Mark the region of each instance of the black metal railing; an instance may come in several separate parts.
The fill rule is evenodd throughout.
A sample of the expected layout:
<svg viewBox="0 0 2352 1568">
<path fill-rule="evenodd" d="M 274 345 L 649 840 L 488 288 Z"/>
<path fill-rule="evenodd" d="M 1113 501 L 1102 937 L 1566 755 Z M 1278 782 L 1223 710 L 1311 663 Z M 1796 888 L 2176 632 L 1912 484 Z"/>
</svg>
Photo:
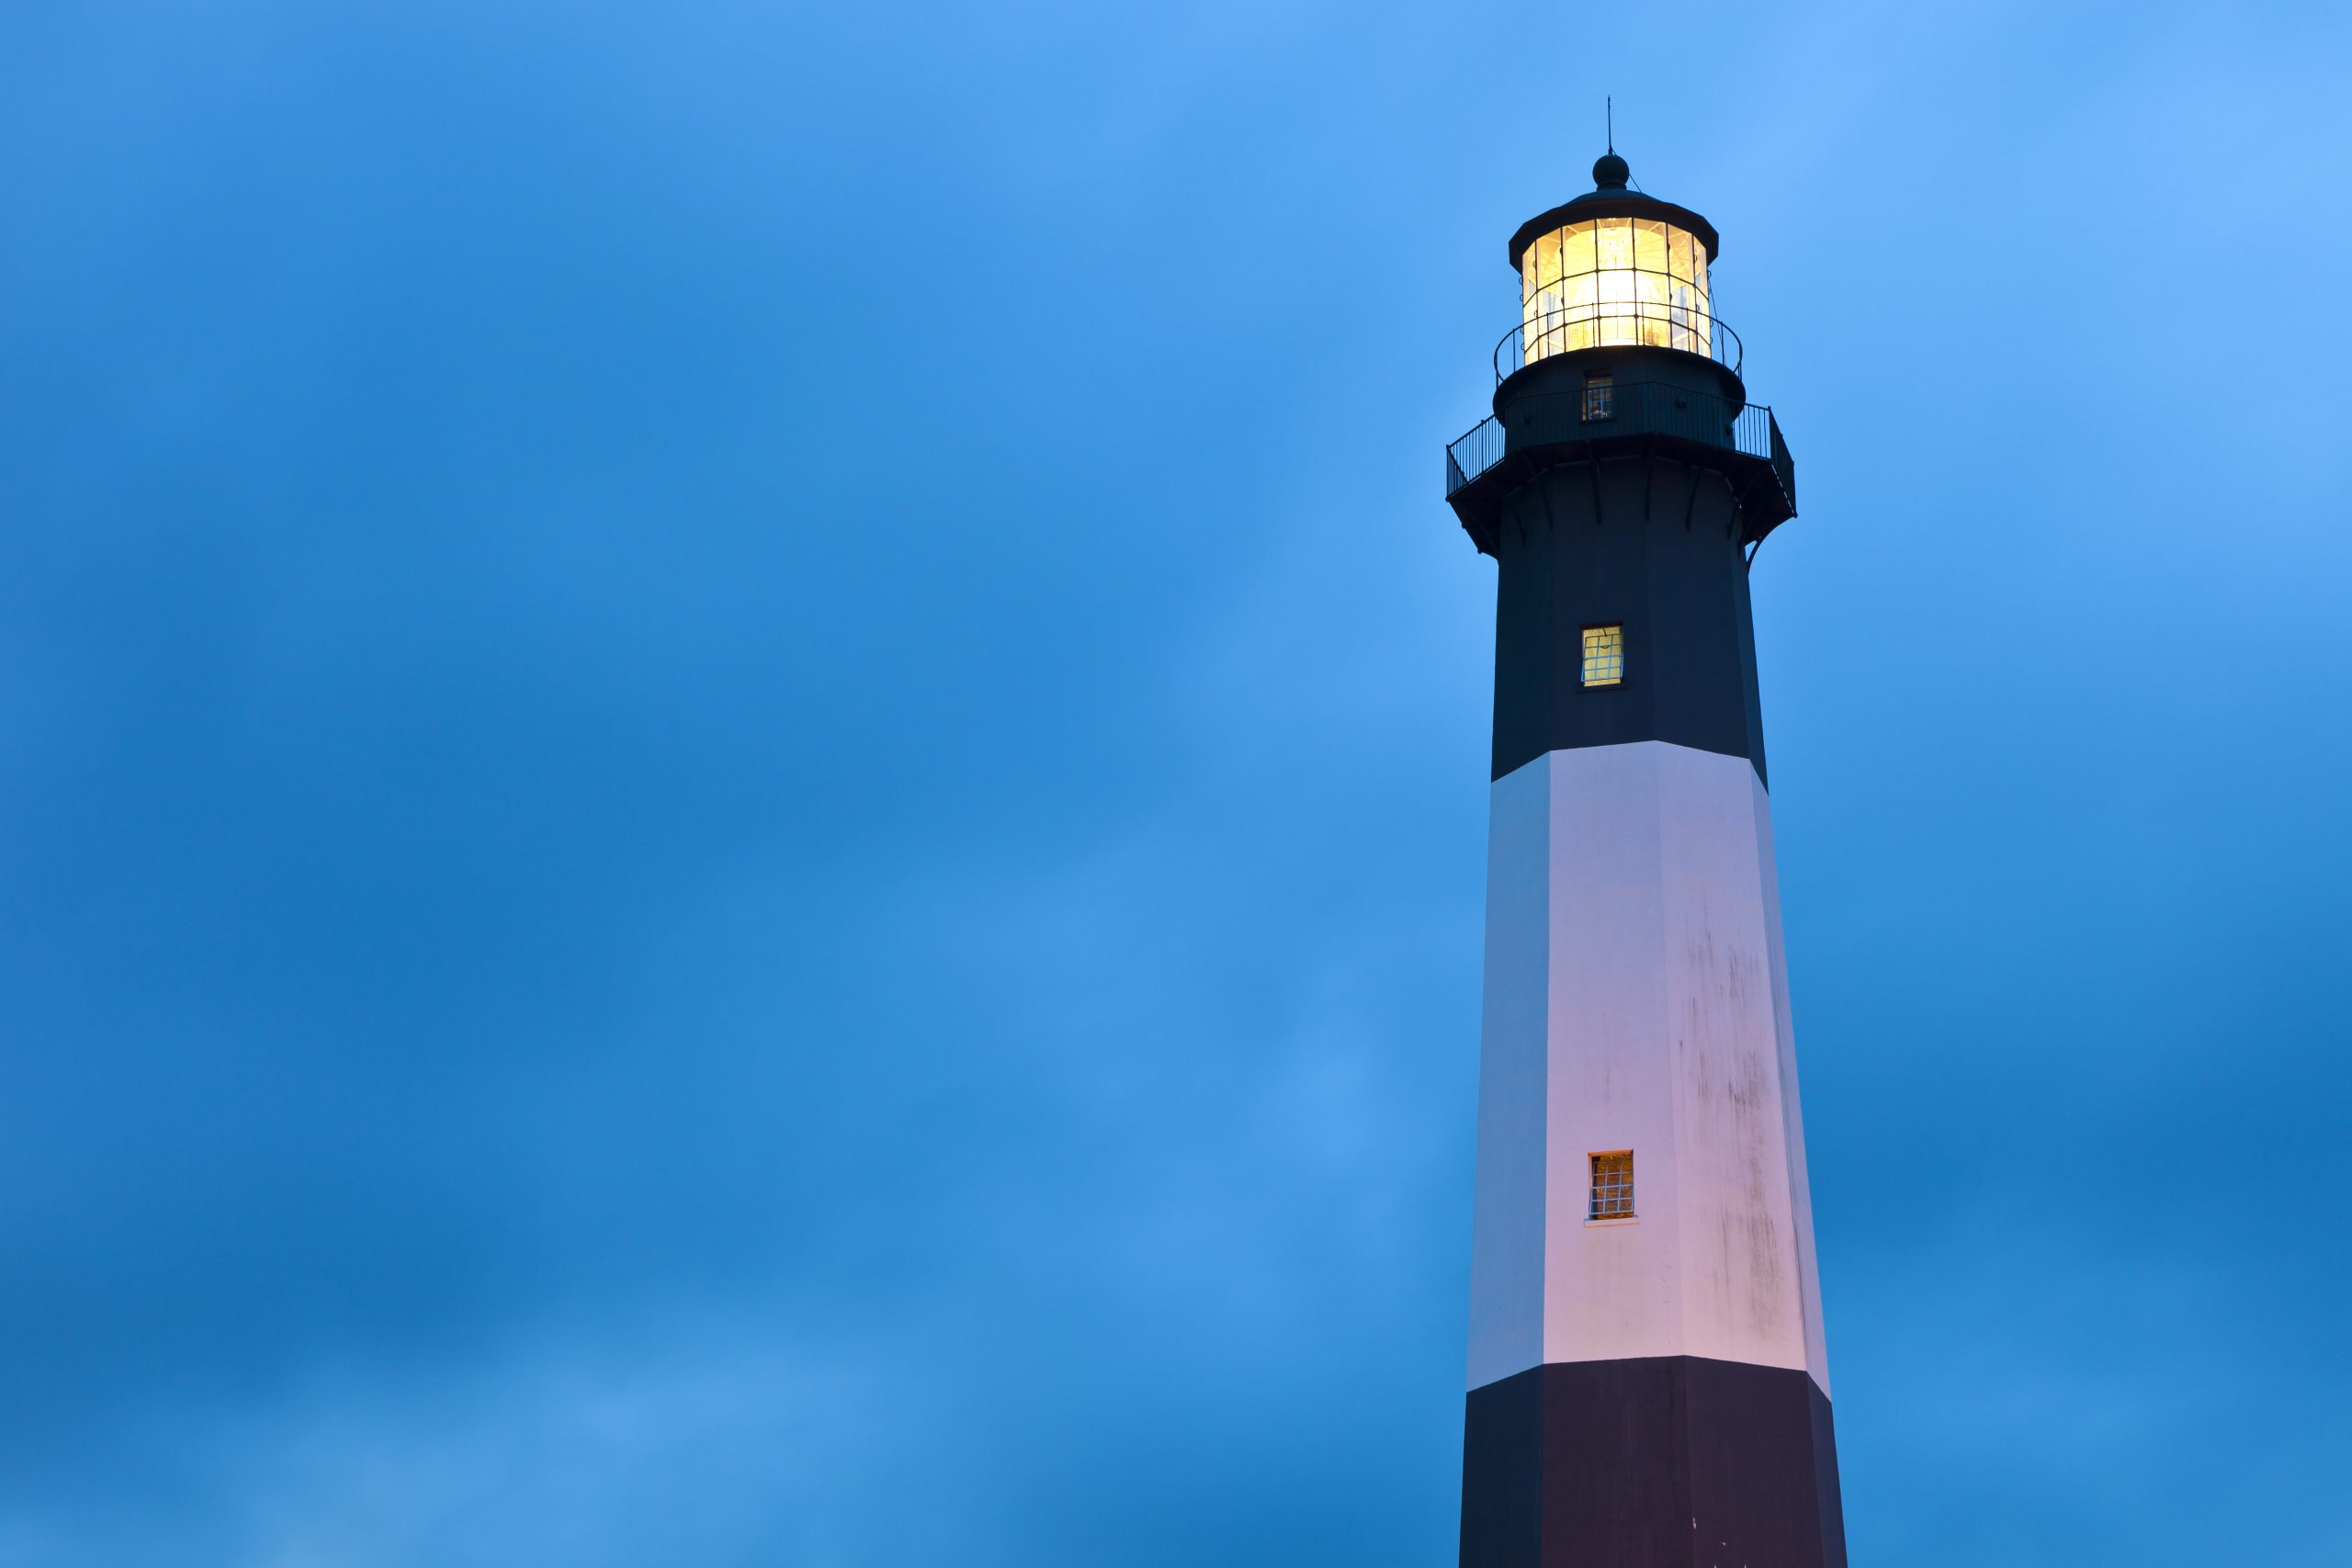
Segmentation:
<svg viewBox="0 0 2352 1568">
<path fill-rule="evenodd" d="M 1505 451 L 1503 427 L 1498 420 L 1491 415 L 1446 448 L 1446 496 L 1450 496 L 1500 460 Z"/>
<path fill-rule="evenodd" d="M 1495 349 L 1494 367 L 1498 383 L 1529 364 L 1561 354 L 1593 348 L 1660 347 L 1702 355 L 1740 375 L 1745 355 L 1739 337 L 1727 324 L 1699 309 L 1654 301 L 1600 301 L 1543 310 L 1505 334 Z"/>
<path fill-rule="evenodd" d="M 1736 405 L 1724 399 L 1662 382 L 1614 384 L 1605 404 L 1597 404 L 1581 389 L 1530 395 L 1511 401 L 1515 436 L 1508 445 L 1520 449 L 1640 434 L 1657 435 L 1725 449 L 1770 463 L 1791 507 L 1794 507 L 1793 462 L 1769 405 Z M 1507 448 L 1504 426 L 1492 416 L 1446 447 L 1446 494 L 1449 498 L 1504 459 Z"/>
</svg>

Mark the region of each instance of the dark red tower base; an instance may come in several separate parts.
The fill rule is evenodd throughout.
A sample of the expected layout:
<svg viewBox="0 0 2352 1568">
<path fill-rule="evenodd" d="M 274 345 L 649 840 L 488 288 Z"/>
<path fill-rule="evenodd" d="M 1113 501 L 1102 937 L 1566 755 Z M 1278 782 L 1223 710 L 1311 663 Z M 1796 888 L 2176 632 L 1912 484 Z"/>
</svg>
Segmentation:
<svg viewBox="0 0 2352 1568">
<path fill-rule="evenodd" d="M 1475 1391 L 1467 1396 L 1461 1568 L 1844 1568 L 1847 1563 L 1830 1404 L 1806 1372 L 1690 1357 L 1544 1364 Z"/>
</svg>

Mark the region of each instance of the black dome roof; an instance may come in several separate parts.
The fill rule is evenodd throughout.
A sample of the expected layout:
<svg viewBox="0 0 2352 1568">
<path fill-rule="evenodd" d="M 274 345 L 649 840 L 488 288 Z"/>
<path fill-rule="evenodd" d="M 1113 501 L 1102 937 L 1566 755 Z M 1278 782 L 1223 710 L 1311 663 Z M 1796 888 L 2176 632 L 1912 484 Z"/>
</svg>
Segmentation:
<svg viewBox="0 0 2352 1568">
<path fill-rule="evenodd" d="M 1629 188 L 1630 166 L 1612 148 L 1592 165 L 1596 188 L 1552 209 L 1523 223 L 1510 241 L 1509 260 L 1514 273 L 1520 272 L 1523 252 L 1542 235 L 1573 223 L 1613 216 L 1662 220 L 1694 233 L 1704 245 L 1711 264 L 1719 253 L 1719 236 L 1712 224 L 1697 212 Z"/>
</svg>

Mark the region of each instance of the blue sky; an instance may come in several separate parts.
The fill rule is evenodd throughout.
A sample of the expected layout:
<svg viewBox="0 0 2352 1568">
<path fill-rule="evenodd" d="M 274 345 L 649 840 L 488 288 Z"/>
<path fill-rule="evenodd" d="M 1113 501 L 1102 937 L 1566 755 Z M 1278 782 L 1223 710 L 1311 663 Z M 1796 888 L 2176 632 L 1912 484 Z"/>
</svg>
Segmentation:
<svg viewBox="0 0 2352 1568">
<path fill-rule="evenodd" d="M 26 4 L 0 12 L 0 1562 L 257 1568 L 1434 1563 L 1451 1562 L 1460 1443 L 1493 581 L 1439 501 L 1442 445 L 1484 414 L 1487 351 L 1516 307 L 1502 243 L 1521 220 L 1587 186 L 1606 93 L 1636 179 L 1722 229 L 1716 299 L 1796 451 L 1805 513 L 1758 560 L 1758 632 L 1850 1534 L 1857 1562 L 1944 1566 L 2351 1562 L 2344 962 L 2352 913 L 2345 254 L 2352 18 L 2336 6 L 1096 6 Z"/>
</svg>

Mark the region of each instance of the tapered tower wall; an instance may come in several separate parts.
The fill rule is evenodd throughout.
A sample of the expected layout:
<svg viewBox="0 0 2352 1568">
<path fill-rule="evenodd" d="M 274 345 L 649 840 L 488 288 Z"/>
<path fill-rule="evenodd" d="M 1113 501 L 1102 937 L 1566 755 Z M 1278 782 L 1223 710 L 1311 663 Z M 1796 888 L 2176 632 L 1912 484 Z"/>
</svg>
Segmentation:
<svg viewBox="0 0 2352 1568">
<path fill-rule="evenodd" d="M 1785 979 L 1777 930 L 1769 797 L 1745 760 L 1654 740 L 1551 751 L 1492 785 L 1487 1014 L 1484 1021 L 1469 1382 L 1473 1389 L 1542 1363 L 1688 1354 L 1800 1371 L 1828 1390 Z M 1631 1219 L 1590 1217 L 1590 1156 L 1633 1152 L 1636 1212 Z"/>
</svg>

